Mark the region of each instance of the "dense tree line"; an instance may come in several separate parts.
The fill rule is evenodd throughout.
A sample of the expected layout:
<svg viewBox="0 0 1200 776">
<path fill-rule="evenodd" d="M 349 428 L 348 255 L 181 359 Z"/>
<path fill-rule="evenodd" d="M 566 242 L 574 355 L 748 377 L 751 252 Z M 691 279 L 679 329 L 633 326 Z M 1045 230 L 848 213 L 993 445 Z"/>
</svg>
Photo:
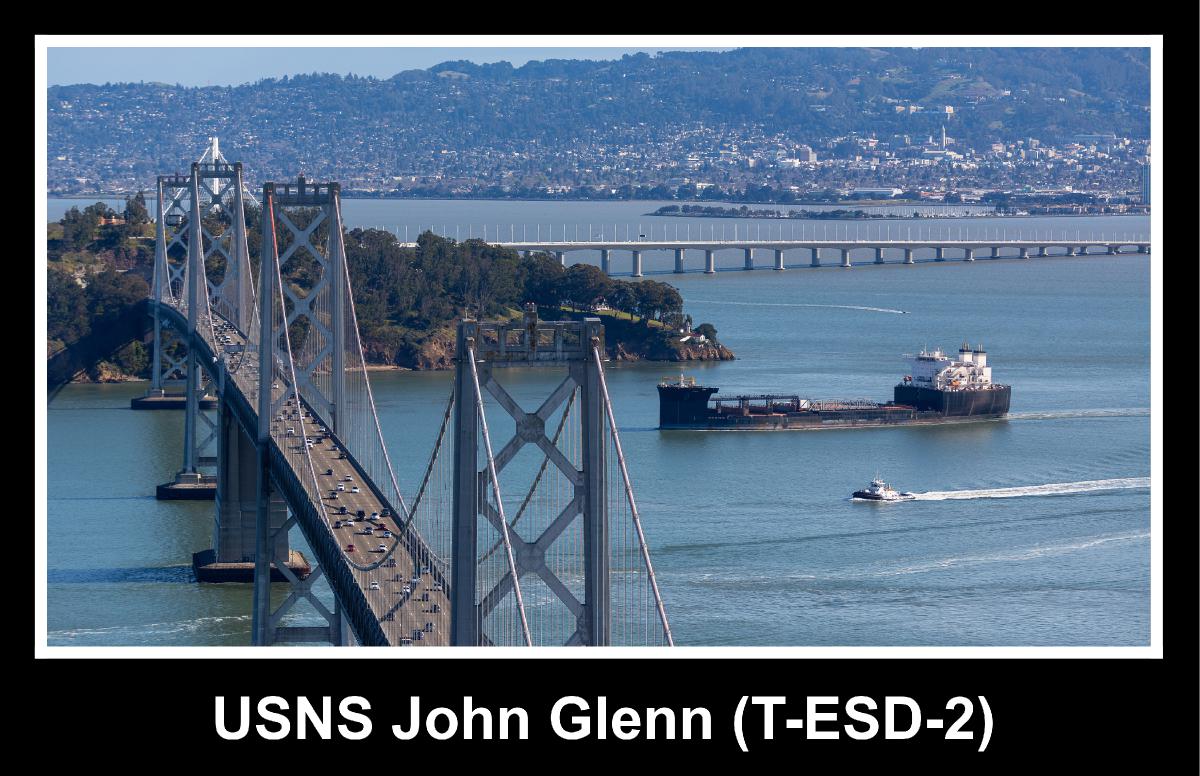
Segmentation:
<svg viewBox="0 0 1200 776">
<path fill-rule="evenodd" d="M 611 311 L 628 315 L 631 321 L 649 326 L 651 321 L 673 328 L 692 325 L 677 288 L 652 280 L 633 282 L 609 278 L 596 266 L 581 263 L 565 268 L 550 254 L 534 253 L 527 256 L 474 239 L 458 242 L 425 231 L 412 247 L 403 247 L 390 231 L 356 228 L 345 233 L 346 254 L 358 322 L 368 360 L 377 363 L 410 363 L 429 339 L 446 335 L 446 327 L 460 317 L 493 318 L 511 316 L 529 301 L 546 308 L 597 313 Z M 112 321 L 148 296 L 153 252 L 152 240 L 142 240 L 135 249 L 127 247 L 150 228 L 141 195 L 127 200 L 124 224 L 99 224 L 115 214 L 101 203 L 81 209 L 73 208 L 61 219 L 62 236 L 55 239 L 48 272 L 48 337 L 59 346 L 73 342 Z M 283 282 L 303 297 L 321 280 L 319 263 L 304 251 L 295 251 L 281 268 Z M 262 210 L 247 202 L 245 215 L 252 273 L 258 277 L 262 238 Z M 144 350 L 137 343 L 115 357 L 119 367 L 137 375 L 147 370 Z M 140 272 L 120 271 L 112 264 L 117 253 L 112 247 L 146 254 Z M 228 213 L 218 212 L 205 216 L 205 233 L 219 236 L 232 223 Z M 312 209 L 290 212 L 289 219 L 303 230 L 318 213 Z M 210 281 L 216 281 L 226 269 L 216 253 L 205 264 Z M 307 333 L 301 317 L 290 330 L 293 346 L 300 346 Z M 275 226 L 281 254 L 286 251 L 290 235 L 281 222 Z M 324 222 L 313 232 L 313 245 L 324 245 L 329 235 Z"/>
<path fill-rule="evenodd" d="M 401 362 L 440 328 L 463 316 L 482 318 L 507 316 L 529 301 L 540 306 L 594 312 L 609 310 L 630 315 L 637 322 L 655 321 L 674 327 L 689 325 L 691 320 L 683 314 L 683 299 L 675 287 L 652 280 L 633 282 L 609 278 L 596 266 L 578 263 L 566 269 L 550 254 L 534 253 L 527 256 L 474 239 L 458 242 L 427 232 L 419 236 L 415 248 L 404 248 L 389 231 L 356 228 L 346 234 L 346 250 L 359 324 L 369 361 Z"/>
</svg>

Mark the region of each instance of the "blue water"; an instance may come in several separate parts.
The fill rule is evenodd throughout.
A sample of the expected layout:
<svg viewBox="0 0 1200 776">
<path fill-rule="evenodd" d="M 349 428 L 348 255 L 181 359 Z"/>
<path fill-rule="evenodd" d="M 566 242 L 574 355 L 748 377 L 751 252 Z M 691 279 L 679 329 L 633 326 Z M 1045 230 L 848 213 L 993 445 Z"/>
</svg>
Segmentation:
<svg viewBox="0 0 1200 776">
<path fill-rule="evenodd" d="M 795 392 L 813 398 L 887 398 L 905 366 L 899 355 L 927 345 L 953 350 L 963 339 L 986 344 L 995 379 L 1013 385 L 1012 416 L 1006 421 L 938 427 L 796 432 L 658 432 L 656 382 L 676 369 L 667 364 L 609 364 L 609 384 L 652 554 L 677 642 L 688 645 L 1141 645 L 1149 643 L 1150 534 L 1149 263 L 1158 256 L 1091 257 L 896 266 L 689 274 L 659 278 L 677 284 L 695 321 L 711 321 L 739 360 L 689 367 L 689 373 L 729 394 L 745 391 Z M 246 644 L 249 639 L 249 587 L 240 585 L 197 585 L 188 568 L 191 552 L 212 546 L 212 504 L 156 502 L 152 486 L 171 478 L 181 459 L 182 418 L 177 412 L 131 412 L 126 407 L 144 384 L 68 387 L 51 403 L 49 415 L 49 643 L 54 644 Z M 381 372 L 372 375 L 384 430 L 404 491 L 414 492 L 429 453 L 450 385 L 450 373 Z M 883 505 L 852 502 L 846 497 L 878 472 L 900 489 L 929 494 L 922 500 Z M 556 381 L 544 372 L 514 370 L 505 379 L 517 397 L 531 403 Z M 1097 219 L 1096 228 L 1146 230 L 1144 219 Z M 1121 487 L 1076 485 L 1057 495 L 1043 485 L 1117 479 Z M 1060 219 L 1049 226 L 1073 229 L 1082 219 Z M 1018 487 L 1023 495 L 980 492 Z"/>
</svg>

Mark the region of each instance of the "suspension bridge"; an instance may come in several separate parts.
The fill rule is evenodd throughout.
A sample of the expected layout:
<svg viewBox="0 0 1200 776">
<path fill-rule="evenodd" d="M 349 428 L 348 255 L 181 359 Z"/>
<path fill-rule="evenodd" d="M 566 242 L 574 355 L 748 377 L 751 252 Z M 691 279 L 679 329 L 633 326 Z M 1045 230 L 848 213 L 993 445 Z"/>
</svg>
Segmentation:
<svg viewBox="0 0 1200 776">
<path fill-rule="evenodd" d="M 457 367 L 434 439 L 405 441 L 403 452 L 428 462 L 410 500 L 404 497 L 384 439 L 359 336 L 337 182 L 265 183 L 261 194 L 262 248 L 252 258 L 245 219 L 249 199 L 240 164 L 226 161 L 215 142 L 186 175 L 159 175 L 155 262 L 150 306 L 154 319 L 153 378 L 146 400 L 181 404 L 184 414 L 183 466 L 173 481 L 159 486 L 159 498 L 215 498 L 214 548 L 197 553 L 194 564 L 200 580 L 252 580 L 252 644 L 317 643 L 371 646 L 601 646 L 673 644 L 604 377 L 604 329 L 598 320 L 540 322 L 532 305 L 516 322 L 460 321 L 457 332 Z M 522 407 L 502 384 L 506 366 L 560 371 L 562 379 L 533 412 Z M 297 625 L 288 614 L 306 600 L 323 625 Z M 489 412 L 511 418 L 512 437 L 503 441 L 489 425 Z M 289 531 L 299 529 L 314 558 L 306 558 L 289 546 Z M 313 588 L 323 578 L 333 594 L 333 607 L 325 605 Z M 272 605 L 272 583 L 287 586 L 287 597 L 278 608 Z M 182 385 L 182 396 L 166 393 L 170 385 Z"/>
</svg>

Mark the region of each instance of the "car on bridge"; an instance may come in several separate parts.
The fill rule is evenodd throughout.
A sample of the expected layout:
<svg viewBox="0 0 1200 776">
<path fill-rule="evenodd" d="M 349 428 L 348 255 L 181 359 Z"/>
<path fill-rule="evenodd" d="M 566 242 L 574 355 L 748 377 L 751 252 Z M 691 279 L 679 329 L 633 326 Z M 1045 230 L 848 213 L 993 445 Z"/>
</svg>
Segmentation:
<svg viewBox="0 0 1200 776">
<path fill-rule="evenodd" d="M 349 553 L 354 552 L 355 552 L 356 549 L 354 544 L 347 544 L 345 548 L 345 551 Z"/>
<path fill-rule="evenodd" d="M 379 590 L 380 588 L 379 582 L 375 581 L 371 581 L 369 584 L 369 590 Z"/>
</svg>

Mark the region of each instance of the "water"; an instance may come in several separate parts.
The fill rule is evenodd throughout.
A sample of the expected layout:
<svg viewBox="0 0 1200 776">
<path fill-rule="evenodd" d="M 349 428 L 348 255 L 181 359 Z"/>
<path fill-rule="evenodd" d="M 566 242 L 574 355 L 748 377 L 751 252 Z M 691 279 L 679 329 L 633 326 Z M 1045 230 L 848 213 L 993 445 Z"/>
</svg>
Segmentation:
<svg viewBox="0 0 1200 776">
<path fill-rule="evenodd" d="M 410 242 L 425 229 L 456 240 L 485 237 L 490 241 L 582 240 L 637 240 L 640 233 L 657 240 L 714 239 L 955 239 L 969 235 L 980 238 L 1053 237 L 1076 240 L 1103 236 L 1133 240 L 1149 233 L 1149 219 L 1143 216 L 914 218 L 902 216 L 916 209 L 927 215 L 975 213 L 987 209 L 976 206 L 900 206 L 862 207 L 864 211 L 894 214 L 894 218 L 850 222 L 647 216 L 663 205 L 681 203 L 653 201 L 602 202 L 565 202 L 347 199 L 342 203 L 345 226 L 385 229 Z M 70 207 L 82 208 L 98 200 L 119 211 L 124 209 L 124 199 L 47 199 L 48 220 L 57 222 Z M 646 251 L 643 256 L 645 272 L 673 269 L 673 251 Z M 717 252 L 717 267 L 742 267 L 741 250 Z M 572 251 L 567 262 L 585 261 L 599 265 L 599 251 Z M 614 255 L 613 274 L 628 272 L 627 253 Z M 830 210 L 846 206 L 760 206 L 754 208 Z M 689 256 L 690 269 L 700 269 L 701 254 Z M 759 252 L 758 262 L 771 261 L 770 252 Z M 888 252 L 888 258 L 899 258 L 900 251 Z M 799 261 L 798 254 L 788 254 L 788 261 Z M 921 251 L 917 257 L 932 256 L 932 251 Z M 732 203 L 714 203 L 728 208 Z M 154 212 L 153 197 L 148 208 Z"/>
<path fill-rule="evenodd" d="M 986 344 L 996 379 L 1013 385 L 1012 416 L 1005 421 L 950 426 L 799 432 L 657 432 L 656 382 L 678 368 L 667 364 L 610 364 L 609 385 L 676 642 L 689 645 L 1138 645 L 1149 643 L 1150 527 L 1149 256 L 1130 255 L 874 267 L 671 275 L 696 322 L 712 321 L 739 360 L 689 367 L 689 373 L 727 393 L 778 391 L 813 397 L 887 399 L 904 366 L 898 355 L 934 344 L 952 351 L 963 339 Z M 49 410 L 49 642 L 53 644 L 246 644 L 249 640 L 249 587 L 240 585 L 198 585 L 191 580 L 190 553 L 212 546 L 212 505 L 154 501 L 153 485 L 169 480 L 180 464 L 182 425 L 179 413 L 130 412 L 127 402 L 145 385 L 68 386 Z M 450 386 L 450 373 L 376 372 L 372 377 L 385 434 L 403 490 L 412 494 L 424 469 Z M 878 471 L 896 488 L 920 494 L 916 501 L 874 505 L 848 499 Z M 556 379 L 535 370 L 509 370 L 505 384 L 527 407 L 548 393 Z M 527 221 L 565 221 L 582 203 L 437 203 L 422 206 L 523 206 Z M 1042 228 L 1149 230 L 1144 218 L 1046 219 Z M 991 229 L 1004 218 L 963 221 Z M 291 622 L 312 622 L 311 614 L 298 609 Z M 647 203 L 611 203 L 641 212 Z M 400 213 L 414 203 L 387 202 Z"/>
</svg>

